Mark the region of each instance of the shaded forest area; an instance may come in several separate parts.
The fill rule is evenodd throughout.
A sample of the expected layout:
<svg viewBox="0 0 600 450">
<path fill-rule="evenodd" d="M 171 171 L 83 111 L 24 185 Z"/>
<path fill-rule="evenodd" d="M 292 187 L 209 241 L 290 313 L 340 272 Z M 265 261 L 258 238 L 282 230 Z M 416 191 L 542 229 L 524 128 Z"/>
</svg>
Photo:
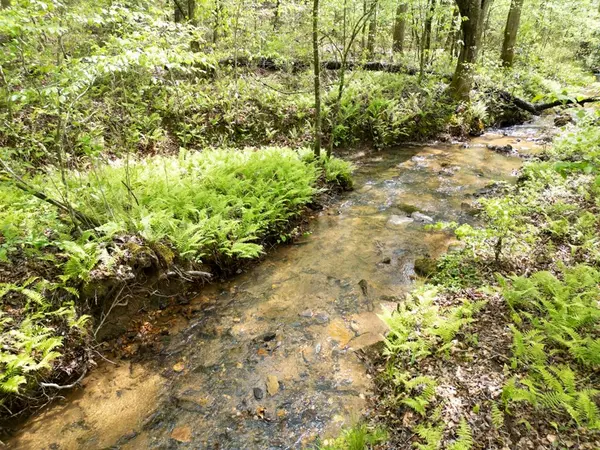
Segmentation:
<svg viewBox="0 0 600 450">
<path fill-rule="evenodd" d="M 482 229 L 459 224 L 439 224 L 466 243 L 463 249 L 438 261 L 427 282 L 384 319 L 390 328 L 383 353 L 372 363 L 380 398 L 369 420 L 323 446 L 337 448 L 536 448 L 598 448 L 600 340 L 599 272 L 600 142 L 594 73 L 600 73 L 600 6 L 596 0 L 176 0 L 172 1 L 2 0 L 0 15 L 0 375 L 0 416 L 5 423 L 31 414 L 65 388 L 75 386 L 102 356 L 96 350 L 107 317 L 131 298 L 150 295 L 170 284 L 196 284 L 225 278 L 251 261 L 262 258 L 269 246 L 286 242 L 302 233 L 301 220 L 308 209 L 322 208 L 326 196 L 352 188 L 352 165 L 335 156 L 336 151 L 368 147 L 377 151 L 411 142 L 462 140 L 483 133 L 486 128 L 513 125 L 555 108 L 565 131 L 557 143 L 524 167 L 520 182 L 500 196 L 481 200 Z M 439 367 L 473 360 L 483 329 L 478 324 L 492 324 L 486 328 L 498 333 L 482 340 L 500 355 L 501 364 L 492 369 L 498 389 L 489 395 L 473 396 L 470 415 L 447 419 L 448 403 L 438 387 L 453 377 Z"/>
</svg>

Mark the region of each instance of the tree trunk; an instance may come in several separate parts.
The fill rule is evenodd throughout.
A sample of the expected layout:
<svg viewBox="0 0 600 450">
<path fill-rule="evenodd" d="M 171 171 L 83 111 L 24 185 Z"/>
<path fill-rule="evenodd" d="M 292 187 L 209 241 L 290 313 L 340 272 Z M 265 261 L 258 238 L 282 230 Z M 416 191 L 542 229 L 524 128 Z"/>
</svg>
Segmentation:
<svg viewBox="0 0 600 450">
<path fill-rule="evenodd" d="M 403 53 L 405 36 L 406 30 L 406 16 L 408 9 L 408 4 L 403 1 L 397 6 L 396 15 L 393 33 L 393 51 L 396 52 Z"/>
<path fill-rule="evenodd" d="M 504 34 L 504 38 L 501 56 L 502 63 L 504 67 L 512 67 L 514 58 L 514 49 L 516 44 L 521 15 L 522 7 L 525 0 L 512 0 Z"/>
<path fill-rule="evenodd" d="M 446 49 L 450 55 L 450 58 L 454 58 L 455 54 L 456 43 L 458 39 L 458 31 L 457 22 L 459 18 L 459 11 L 456 5 L 453 9 L 453 14 L 451 20 L 451 25 L 448 34 L 445 46 Z"/>
<path fill-rule="evenodd" d="M 428 61 L 431 48 L 431 38 L 433 18 L 434 12 L 435 12 L 436 0 L 429 0 L 429 6 L 425 20 L 424 25 L 422 43 L 421 51 L 420 70 L 420 75 L 423 76 L 424 70 L 426 65 Z"/>
<path fill-rule="evenodd" d="M 279 28 L 280 16 L 280 0 L 276 0 L 276 2 L 273 20 L 273 29 L 276 30 Z"/>
<path fill-rule="evenodd" d="M 473 66 L 476 62 L 483 31 L 485 18 L 491 4 L 492 0 L 456 0 L 462 18 L 461 29 L 462 39 L 463 43 L 455 72 L 451 86 L 451 90 L 456 98 L 462 100 L 468 100 L 473 80 Z"/>
<path fill-rule="evenodd" d="M 376 29 L 377 15 L 377 0 L 372 0 L 373 2 L 370 7 L 372 8 L 373 12 L 372 12 L 368 28 L 367 45 L 367 55 L 370 60 L 373 57 L 375 48 Z"/>
<path fill-rule="evenodd" d="M 312 23 L 313 64 L 314 66 L 314 94 L 315 98 L 314 137 L 314 152 L 317 157 L 320 157 L 321 149 L 322 131 L 321 120 L 321 103 L 320 80 L 320 70 L 318 38 L 319 0 L 313 0 Z"/>
<path fill-rule="evenodd" d="M 174 0 L 174 20 L 176 23 L 180 23 L 184 20 L 186 12 L 184 8 L 183 3 L 181 0 Z"/>
<path fill-rule="evenodd" d="M 188 17 L 187 15 L 188 20 L 191 24 L 196 25 L 196 0 L 187 0 L 188 10 Z"/>
</svg>

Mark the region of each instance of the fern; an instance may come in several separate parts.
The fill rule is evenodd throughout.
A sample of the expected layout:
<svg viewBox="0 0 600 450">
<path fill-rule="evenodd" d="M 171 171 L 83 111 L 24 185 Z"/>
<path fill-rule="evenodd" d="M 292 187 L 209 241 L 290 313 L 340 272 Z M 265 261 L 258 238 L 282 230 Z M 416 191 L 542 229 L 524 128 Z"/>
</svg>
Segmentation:
<svg viewBox="0 0 600 450">
<path fill-rule="evenodd" d="M 472 435 L 472 431 L 465 418 L 462 418 L 460 424 L 457 434 L 458 438 L 453 443 L 448 446 L 448 450 L 469 450 L 474 446 L 474 441 Z"/>
<path fill-rule="evenodd" d="M 491 407 L 491 412 L 492 422 L 495 428 L 498 429 L 502 428 L 504 424 L 504 413 L 501 411 L 496 403 L 493 403 Z"/>
<path fill-rule="evenodd" d="M 420 450 L 437 450 L 441 447 L 441 443 L 445 426 L 442 423 L 435 425 L 427 423 L 417 425 L 414 430 L 421 440 L 425 441 L 425 443 L 415 443 L 414 446 Z"/>
</svg>

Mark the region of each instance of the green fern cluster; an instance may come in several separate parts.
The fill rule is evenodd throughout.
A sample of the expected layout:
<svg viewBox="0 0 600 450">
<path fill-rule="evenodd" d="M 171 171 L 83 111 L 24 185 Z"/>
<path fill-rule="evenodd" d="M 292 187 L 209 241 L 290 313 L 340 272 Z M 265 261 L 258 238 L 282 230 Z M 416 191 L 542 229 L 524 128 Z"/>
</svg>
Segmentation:
<svg viewBox="0 0 600 450">
<path fill-rule="evenodd" d="M 396 396 L 394 402 L 403 404 L 411 408 L 422 416 L 426 415 L 428 407 L 435 397 L 435 390 L 437 386 L 436 380 L 427 376 L 421 376 L 411 377 L 408 372 L 402 372 L 395 370 L 393 376 L 393 382 L 396 388 Z"/>
<path fill-rule="evenodd" d="M 588 388 L 578 389 L 575 372 L 568 366 L 553 367 L 536 366 L 531 369 L 528 375 L 520 379 L 516 377 L 511 378 L 504 387 L 502 397 L 504 404 L 508 407 L 514 404 L 522 402 L 528 403 L 537 408 L 550 410 L 558 414 L 566 413 L 580 426 L 584 426 L 590 429 L 600 429 L 600 409 L 597 403 L 600 392 L 600 389 Z"/>
<path fill-rule="evenodd" d="M 372 428 L 363 423 L 360 423 L 343 431 L 339 437 L 324 445 L 318 446 L 318 450 L 368 450 L 375 447 L 375 445 L 386 441 L 388 437 L 388 433 L 382 427 L 376 427 Z"/>
<path fill-rule="evenodd" d="M 415 290 L 409 295 L 405 301 L 400 303 L 396 310 L 383 312 L 380 317 L 389 328 L 385 341 L 387 355 L 401 355 L 406 356 L 414 363 L 436 352 L 444 352 L 449 350 L 453 340 L 463 327 L 474 321 L 473 316 L 484 306 L 484 302 L 469 302 L 464 300 L 462 305 L 448 308 L 441 308 L 434 302 L 438 291 L 430 286 Z"/>
<path fill-rule="evenodd" d="M 438 419 L 419 424 L 414 429 L 415 434 L 423 441 L 414 443 L 415 448 L 422 450 L 439 450 L 442 446 L 442 442 L 446 429 L 446 425 Z M 474 445 L 474 441 L 471 429 L 464 416 L 460 422 L 459 428 L 456 432 L 456 438 L 450 444 L 445 447 L 448 450 L 471 450 Z"/>
<path fill-rule="evenodd" d="M 60 349 L 63 344 L 63 337 L 59 335 L 56 328 L 48 325 L 48 323 L 65 321 L 68 328 L 75 328 L 83 332 L 89 317 L 84 315 L 77 315 L 73 302 L 68 302 L 55 309 L 51 301 L 41 293 L 47 291 L 48 283 L 38 282 L 34 285 L 36 279 L 32 278 L 20 285 L 6 283 L 0 285 L 0 302 L 4 302 L 7 297 L 19 296 L 23 298 L 23 309 L 18 316 L 12 317 L 4 312 L 0 312 L 0 393 L 0 403 L 4 402 L 8 394 L 19 394 L 23 389 L 23 385 L 27 385 L 52 368 L 52 363 L 61 356 Z"/>
<path fill-rule="evenodd" d="M 290 219 L 301 211 L 302 207 L 312 200 L 317 191 L 316 183 L 323 170 L 327 179 L 348 184 L 350 166 L 334 160 L 324 163 L 303 160 L 297 152 L 284 148 L 266 148 L 259 151 L 207 150 L 203 152 L 189 152 L 182 150 L 178 157 L 156 157 L 151 159 L 130 161 L 122 165 L 99 165 L 90 173 L 71 172 L 67 178 L 75 200 L 74 207 L 99 220 L 105 234 L 137 233 L 150 242 L 171 242 L 181 257 L 191 260 L 226 265 L 230 260 L 254 258 L 263 253 L 262 242 L 266 237 L 284 235 Z M 68 265 L 85 275 L 99 256 L 69 244 L 72 256 Z"/>
<path fill-rule="evenodd" d="M 525 370 L 525 375 L 513 377 L 504 387 L 502 398 L 506 407 L 525 401 L 536 408 L 548 409 L 558 414 L 568 414 L 578 425 L 594 429 L 600 429 L 600 410 L 598 406 L 600 391 L 593 384 L 598 382 L 597 370 L 600 366 L 600 338 L 597 333 L 600 328 L 600 308 L 597 301 L 600 296 L 600 271 L 585 265 L 579 265 L 571 268 L 564 268 L 561 279 L 548 272 L 538 272 L 527 278 L 523 277 L 499 278 L 500 289 L 513 313 L 516 325 L 511 326 L 513 337 L 513 349 L 512 368 Z M 557 359 L 571 363 L 559 365 L 552 363 Z M 590 376 L 586 375 L 590 368 L 593 372 Z"/>
</svg>

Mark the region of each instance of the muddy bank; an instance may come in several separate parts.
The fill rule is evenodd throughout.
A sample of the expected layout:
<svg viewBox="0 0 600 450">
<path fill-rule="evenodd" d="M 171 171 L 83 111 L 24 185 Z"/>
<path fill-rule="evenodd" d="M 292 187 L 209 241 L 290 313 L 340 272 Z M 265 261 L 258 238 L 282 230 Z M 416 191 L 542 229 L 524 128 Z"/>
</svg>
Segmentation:
<svg viewBox="0 0 600 450">
<path fill-rule="evenodd" d="M 86 381 L 86 387 L 70 394 L 27 423 L 10 443 L 11 448 L 175 448 L 297 448 L 338 431 L 340 427 L 352 423 L 363 411 L 373 383 L 356 351 L 378 341 L 386 330 L 376 314 L 384 307 L 393 307 L 414 284 L 416 259 L 437 257 L 455 242 L 450 234 L 428 230 L 425 225 L 440 220 L 475 223 L 475 199 L 493 181 L 514 182 L 521 159 L 488 150 L 487 145 L 510 145 L 527 153 L 539 144 L 530 140 L 541 133 L 536 124 L 502 131 L 502 135 L 487 134 L 471 142 L 467 148 L 461 145 L 410 146 L 377 153 L 352 154 L 357 167 L 356 191 L 345 195 L 336 206 L 319 213 L 306 234 L 291 245 L 275 249 L 266 260 L 240 274 L 230 282 L 208 286 L 195 298 L 173 296 L 166 300 L 177 303 L 179 307 L 145 315 L 136 332 L 158 331 L 149 348 L 153 357 L 142 362 L 118 360 L 113 364 L 105 362 Z M 144 353 L 144 343 L 130 349 L 132 358 Z"/>
</svg>

